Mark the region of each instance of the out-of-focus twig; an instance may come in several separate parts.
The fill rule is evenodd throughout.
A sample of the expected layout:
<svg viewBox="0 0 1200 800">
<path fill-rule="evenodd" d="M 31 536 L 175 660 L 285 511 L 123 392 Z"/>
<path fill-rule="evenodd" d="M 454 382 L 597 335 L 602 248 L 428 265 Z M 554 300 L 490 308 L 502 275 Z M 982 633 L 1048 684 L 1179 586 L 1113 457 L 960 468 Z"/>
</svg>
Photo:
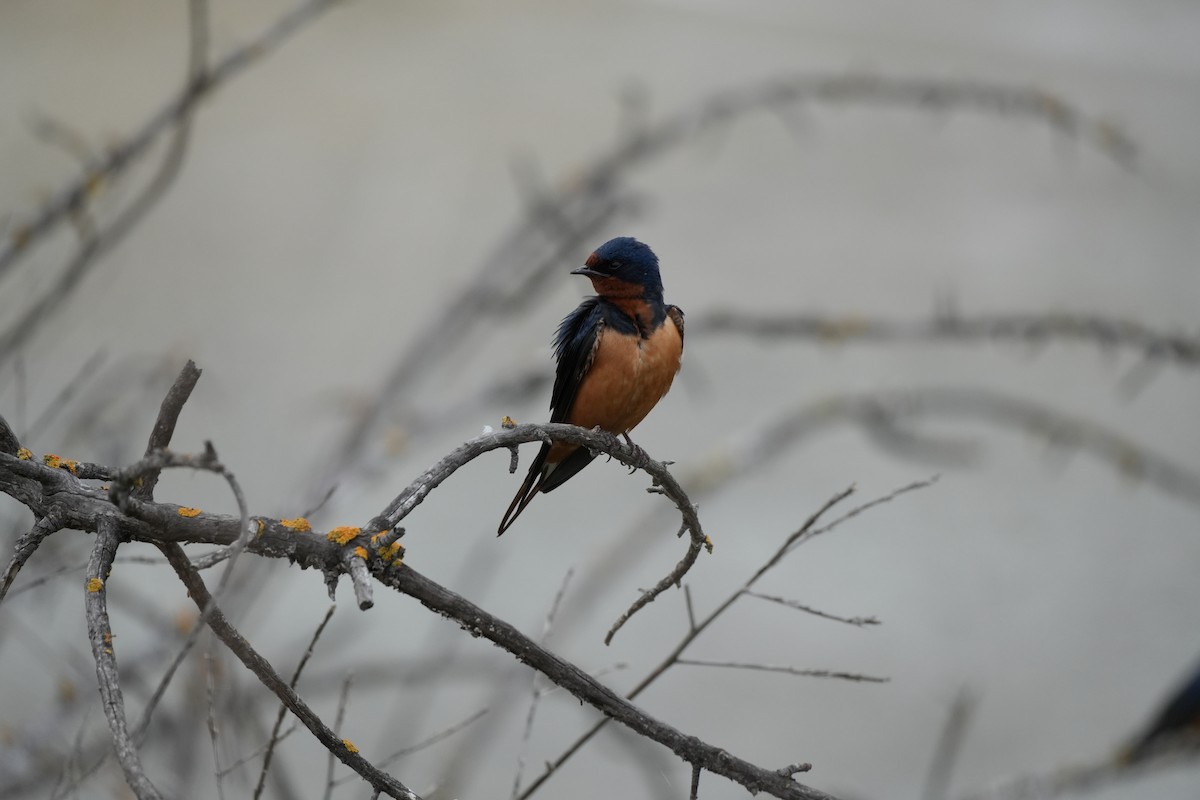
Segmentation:
<svg viewBox="0 0 1200 800">
<path fill-rule="evenodd" d="M 37 241 L 87 203 L 101 186 L 113 180 L 138 161 L 165 130 L 178 126 L 190 116 L 201 101 L 223 84 L 265 56 L 328 9 L 339 4 L 340 0 L 305 0 L 291 9 L 258 35 L 228 53 L 198 75 L 191 75 L 185 88 L 148 119 L 131 135 L 121 143 L 108 149 L 100 159 L 87 165 L 82 174 L 56 191 L 38 211 L 26 220 L 16 222 L 6 240 L 0 244 L 0 278 Z M 189 64 L 204 56 L 204 49 L 193 46 Z M 193 45 L 199 30 L 193 17 Z"/>
<path fill-rule="evenodd" d="M 1169 362 L 1185 368 L 1200 368 L 1200 337 L 1163 332 L 1139 322 L 1083 313 L 961 315 L 953 311 L 935 314 L 932 318 L 920 320 L 888 320 L 849 315 L 743 313 L 733 310 L 714 310 L 688 316 L 688 335 L 739 335 L 758 339 L 809 340 L 825 344 L 846 344 L 859 343 L 888 344 L 942 342 L 969 344 L 985 341 L 1011 341 L 1029 344 L 1075 341 L 1093 344 L 1101 348 L 1131 350 L 1147 361 Z"/>
<path fill-rule="evenodd" d="M 605 226 L 639 208 L 624 183 L 633 170 L 713 130 L 719 130 L 754 112 L 777 113 L 813 105 L 858 105 L 866 107 L 903 107 L 926 113 L 973 112 L 1038 121 L 1065 136 L 1086 141 L 1121 164 L 1131 165 L 1136 149 L 1131 139 L 1112 122 L 1087 114 L 1056 95 L 1040 89 L 967 81 L 847 73 L 843 74 L 809 74 L 765 80 L 708 95 L 678 111 L 658 119 L 648 119 L 646 103 L 628 104 L 615 141 L 556 186 L 543 187 L 528 168 L 517 173 L 526 201 L 526 214 L 465 285 L 412 340 L 371 395 L 377 400 L 358 414 L 309 490 L 309 497 L 318 497 L 357 460 L 380 427 L 406 405 L 407 392 L 432 365 L 446 362 L 451 354 L 477 333 L 479 324 L 500 314 L 511 315 L 535 305 L 553 284 L 545 278 L 568 265 Z"/>
</svg>

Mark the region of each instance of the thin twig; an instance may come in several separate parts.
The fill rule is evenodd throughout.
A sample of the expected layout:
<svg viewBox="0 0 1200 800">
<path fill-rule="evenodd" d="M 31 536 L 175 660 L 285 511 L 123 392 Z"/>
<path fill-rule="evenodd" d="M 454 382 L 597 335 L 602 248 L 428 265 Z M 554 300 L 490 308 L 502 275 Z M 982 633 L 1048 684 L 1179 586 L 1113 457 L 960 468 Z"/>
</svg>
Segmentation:
<svg viewBox="0 0 1200 800">
<path fill-rule="evenodd" d="M 207 96 L 224 83 L 271 52 L 296 32 L 328 9 L 338 4 L 340 0 L 308 0 L 295 6 L 258 35 L 228 53 L 200 75 L 191 80 L 185 88 L 142 124 L 140 128 L 122 143 L 106 149 L 98 161 L 88 165 L 82 174 L 55 192 L 33 217 L 17 225 L 7 240 L 0 245 L 0 278 L 31 245 L 88 202 L 98 186 L 111 181 L 135 163 L 164 131 L 180 125 Z"/>
<path fill-rule="evenodd" d="M 657 120 L 625 117 L 617 139 L 600 153 L 571 169 L 569 179 L 548 188 L 532 181 L 519 182 L 528 210 L 521 221 L 482 262 L 459 295 L 443 305 L 440 313 L 428 321 L 370 396 L 378 399 L 355 419 L 314 483 L 317 495 L 358 460 L 380 426 L 396 417 L 395 407 L 404 403 L 418 374 L 435 364 L 448 361 L 454 350 L 473 340 L 476 329 L 499 313 L 512 313 L 535 304 L 553 284 L 546 279 L 615 219 L 640 207 L 626 188 L 628 174 L 711 131 L 724 129 L 742 117 L 759 111 L 782 116 L 785 111 L 817 105 L 899 107 L 925 113 L 972 112 L 1040 122 L 1065 137 L 1085 141 L 1121 165 L 1134 164 L 1136 144 L 1115 123 L 1086 113 L 1044 89 L 935 78 L 897 77 L 851 72 L 838 74 L 802 74 L 771 79 L 717 92 Z"/>
<path fill-rule="evenodd" d="M 633 700 L 678 662 L 684 651 L 709 626 L 726 611 L 765 574 L 784 558 L 790 545 L 815 527 L 817 523 L 828 511 L 851 495 L 856 490 L 853 485 L 834 495 L 808 517 L 802 526 L 786 538 L 770 559 L 750 577 L 742 587 L 732 593 L 707 616 L 695 624 L 690 626 L 673 649 L 626 695 L 626 699 Z M 547 770 L 527 788 L 518 800 L 526 800 L 607 724 L 608 719 L 602 719 L 580 736 L 555 759 L 549 763 Z"/>
<path fill-rule="evenodd" d="M 29 531 L 18 538 L 13 555 L 0 578 L 0 603 L 4 599 L 12 583 L 21 569 L 46 538 L 64 527 L 64 511 L 59 506 L 51 506 L 45 515 L 40 518 Z"/>
<path fill-rule="evenodd" d="M 863 617 L 859 616 L 853 617 L 845 617 L 831 614 L 783 597 L 763 594 L 752 591 L 744 591 L 743 595 L 772 602 L 826 619 L 843 623 L 858 627 L 881 624 L 875 616 Z"/>
<path fill-rule="evenodd" d="M 161 795 L 145 774 L 135 745 L 128 732 L 113 639 L 106 606 L 107 579 L 119 543 L 116 523 L 109 517 L 99 519 L 95 546 L 88 566 L 85 593 L 89 639 L 96 664 L 96 670 L 102 703 L 112 736 L 116 753 L 127 783 L 139 800 L 159 800 Z"/>
<path fill-rule="evenodd" d="M 753 791 L 761 791 L 786 800 L 828 800 L 829 795 L 741 759 L 727 751 L 685 734 L 651 716 L 594 679 L 582 670 L 541 647 L 511 625 L 421 575 L 406 565 L 397 570 L 376 573 L 379 580 L 415 598 L 431 610 L 449 618 L 462 627 L 495 643 L 602 713 L 633 731 L 665 746 L 688 764 L 699 764 L 706 770 L 726 777 Z M 543 779 L 539 778 L 522 796 L 527 796 Z"/>
<path fill-rule="evenodd" d="M 340 735 L 348 706 L 350 689 L 353 681 L 353 673 L 349 673 L 344 679 L 340 693 L 333 731 L 335 735 Z M 331 800 L 335 784 L 334 776 L 335 766 L 335 759 L 332 750 L 328 755 L 326 774 L 326 782 L 324 794 L 324 800 Z"/>
<path fill-rule="evenodd" d="M 0 363 L 19 348 L 35 332 L 51 310 L 77 289 L 85 275 L 98 259 L 123 239 L 165 195 L 180 173 L 190 140 L 192 104 L 187 104 L 169 121 L 174 127 L 174 133 L 159 167 L 147 185 L 105 230 L 96 232 L 90 225 L 85 230 L 79 248 L 58 277 L 54 285 L 37 300 L 27 305 L 20 316 L 0 336 Z M 183 96 L 188 96 L 202 86 L 201 70 L 208 41 L 206 0 L 189 0 L 189 61 Z M 121 167 L 113 159 L 120 147 L 108 151 L 108 157 L 95 168 L 84 168 L 81 192 L 66 209 L 76 216 L 84 208 L 92 193 Z M 7 255 L 14 258 L 28 246 L 28 240 L 15 238 L 8 244 L 19 246 L 9 248 L 0 243 L 0 277 L 5 270 Z M 50 220 L 43 232 L 51 228 L 55 220 Z"/>
<path fill-rule="evenodd" d="M 1081 341 L 1108 350 L 1120 348 L 1135 351 L 1147 362 L 1169 362 L 1185 368 L 1200 368 L 1200 338 L 1164 332 L 1137 322 L 1088 313 L 1010 314 L 963 316 L 955 311 L 935 314 L 932 318 L 906 321 L 875 319 L 852 315 L 788 314 L 767 315 L 726 310 L 716 310 L 688 316 L 688 335 L 739 335 L 762 339 L 810 340 L 825 344 L 869 343 L 881 344 L 945 342 L 973 344 L 983 341 L 1011 341 L 1037 345 L 1057 341 Z"/>
<path fill-rule="evenodd" d="M 534 672 L 531 681 L 531 696 L 523 733 L 510 797 L 515 798 L 520 794 L 520 785 L 525 761 L 524 754 L 532 734 L 537 708 L 542 695 L 538 682 L 540 675 Z M 540 643 L 544 648 L 547 644 L 553 627 L 555 617 L 574 572 L 574 568 L 569 568 L 544 620 Z"/>
<path fill-rule="evenodd" d="M 213 760 L 213 766 L 218 798 L 220 800 L 224 800 L 223 777 L 226 771 L 222 769 L 221 763 L 218 726 L 215 718 L 213 661 L 211 652 L 205 652 L 206 677 L 207 727 L 210 737 Z"/>
<path fill-rule="evenodd" d="M 1193 767 L 1200 762 L 1200 739 L 1194 738 L 1190 741 L 1158 751 L 1141 760 L 1131 762 L 1109 756 L 1104 756 L 1085 764 L 1068 767 L 1060 767 L 1041 774 L 1024 775 L 995 782 L 990 788 L 962 795 L 960 800 L 1051 800 L 1058 797 L 1089 792 L 1135 779 L 1173 767 Z M 1131 792 L 1128 796 L 1141 796 Z"/>
<path fill-rule="evenodd" d="M 961 689 L 956 695 L 951 705 L 941 732 L 927 775 L 923 795 L 924 800 L 944 800 L 947 796 L 954 765 L 962 746 L 966 730 L 975 706 L 975 698 L 965 689 Z"/>
<path fill-rule="evenodd" d="M 276 744 L 284 739 L 279 733 L 286 714 L 287 708 L 286 704 L 281 704 L 272 727 L 270 737 L 267 744 L 263 761 L 253 795 L 254 800 L 258 800 L 265 788 L 265 784 Z M 302 673 L 313 653 L 317 643 L 336 610 L 336 604 L 331 604 L 321 622 L 316 629 L 297 665 L 288 684 L 290 689 L 295 690 Z"/>
<path fill-rule="evenodd" d="M 679 658 L 674 663 L 682 665 L 728 668 L 781 673 L 797 676 L 839 679 L 858 682 L 885 683 L 889 682 L 890 678 L 873 676 L 863 674 L 817 669 L 805 669 L 788 666 L 753 663 L 716 661 Z"/>
<path fill-rule="evenodd" d="M 389 766 L 396 761 L 404 757 L 424 749 L 443 740 L 464 729 L 484 716 L 490 709 L 483 708 L 461 721 L 412 745 L 403 748 L 395 752 L 378 762 L 377 766 L 381 768 Z M 335 785 L 340 785 L 358 776 L 349 775 L 339 778 L 335 781 Z"/>
<path fill-rule="evenodd" d="M 209 608 L 207 624 L 244 665 L 254 673 L 265 686 L 279 697 L 293 714 L 308 728 L 323 746 L 361 776 L 373 787 L 398 800 L 419 800 L 418 796 L 393 777 L 379 770 L 358 753 L 347 741 L 336 736 L 307 705 L 280 677 L 271 666 L 228 621 L 212 599 L 199 574 L 191 566 L 181 546 L 173 543 L 160 543 L 159 546 L 185 586 L 192 600 L 202 612 Z"/>
</svg>

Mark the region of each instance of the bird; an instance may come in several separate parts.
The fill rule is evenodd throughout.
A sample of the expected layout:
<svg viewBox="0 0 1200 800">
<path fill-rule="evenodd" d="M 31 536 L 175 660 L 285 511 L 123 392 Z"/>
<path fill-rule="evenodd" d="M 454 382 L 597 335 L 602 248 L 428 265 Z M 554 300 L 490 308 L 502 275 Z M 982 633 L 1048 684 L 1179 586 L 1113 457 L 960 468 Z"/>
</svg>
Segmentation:
<svg viewBox="0 0 1200 800">
<path fill-rule="evenodd" d="M 605 242 L 586 259 L 585 264 L 569 273 L 589 278 L 597 295 L 585 298 L 560 324 L 554 338 L 556 373 L 550 401 L 551 421 L 599 429 L 625 436 L 646 416 L 669 390 L 681 366 L 684 336 L 684 315 L 680 308 L 665 303 L 658 259 L 649 246 L 631 237 L 618 237 Z M 532 463 L 522 485 L 500 522 L 497 535 L 502 535 L 538 493 L 549 492 L 566 482 L 590 463 L 596 455 L 580 445 L 545 442 Z"/>
<path fill-rule="evenodd" d="M 1191 674 L 1174 692 L 1151 720 L 1144 730 L 1121 754 L 1121 761 L 1128 763 L 1139 761 L 1172 742 L 1185 740 L 1194 743 L 1200 743 L 1200 710 L 1200 663 Z"/>
</svg>

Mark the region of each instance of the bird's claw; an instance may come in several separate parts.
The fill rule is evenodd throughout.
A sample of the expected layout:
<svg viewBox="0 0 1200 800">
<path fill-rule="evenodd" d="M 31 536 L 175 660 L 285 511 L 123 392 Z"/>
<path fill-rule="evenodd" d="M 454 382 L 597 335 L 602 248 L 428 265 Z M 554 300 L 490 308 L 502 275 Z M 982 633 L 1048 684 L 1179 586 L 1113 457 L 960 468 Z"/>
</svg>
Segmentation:
<svg viewBox="0 0 1200 800">
<path fill-rule="evenodd" d="M 649 460 L 649 457 L 645 450 L 635 443 L 631 439 L 627 432 L 622 432 L 621 435 L 632 452 L 635 464 L 628 465 L 631 474 L 637 470 L 639 466 Z"/>
</svg>

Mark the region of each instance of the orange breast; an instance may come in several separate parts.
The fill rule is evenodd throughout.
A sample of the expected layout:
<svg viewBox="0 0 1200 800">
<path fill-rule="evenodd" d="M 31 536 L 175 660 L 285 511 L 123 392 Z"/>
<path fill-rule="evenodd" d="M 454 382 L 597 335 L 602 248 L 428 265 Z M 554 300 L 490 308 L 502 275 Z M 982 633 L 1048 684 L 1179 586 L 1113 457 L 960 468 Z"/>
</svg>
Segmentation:
<svg viewBox="0 0 1200 800">
<path fill-rule="evenodd" d="M 589 428 L 597 426 L 613 433 L 626 433 L 640 423 L 669 389 L 680 367 L 683 344 L 681 335 L 669 316 L 660 327 L 646 339 L 630 335 L 623 335 L 607 328 L 603 330 L 591 368 L 582 380 L 567 420 L 573 424 Z M 555 445 L 547 459 L 553 463 L 566 456 L 575 446 Z"/>
</svg>

